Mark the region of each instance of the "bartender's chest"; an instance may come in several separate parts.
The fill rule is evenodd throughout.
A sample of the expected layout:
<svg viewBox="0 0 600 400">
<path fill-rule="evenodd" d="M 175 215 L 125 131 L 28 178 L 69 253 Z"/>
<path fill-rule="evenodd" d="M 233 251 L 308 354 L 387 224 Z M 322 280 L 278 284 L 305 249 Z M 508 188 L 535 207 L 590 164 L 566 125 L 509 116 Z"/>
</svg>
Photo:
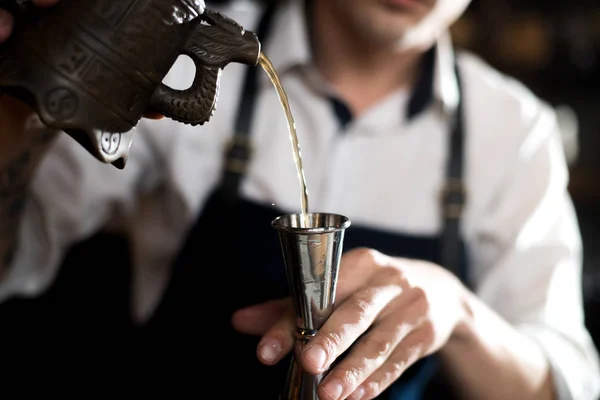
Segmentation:
<svg viewBox="0 0 600 400">
<path fill-rule="evenodd" d="M 300 71 L 292 71 L 282 78 L 289 100 L 298 136 L 308 194 L 310 211 L 343 213 L 356 223 L 374 228 L 418 235 L 433 235 L 439 232 L 441 224 L 439 194 L 445 180 L 449 129 L 448 124 L 433 106 L 408 121 L 405 114 L 409 93 L 405 91 L 395 92 L 361 115 L 349 119 L 341 115 L 331 97 L 317 87 Z M 251 126 L 247 135 L 250 146 L 250 156 L 239 187 L 240 195 L 247 200 L 291 212 L 299 212 L 301 205 L 301 188 L 286 118 L 277 94 L 267 79 L 259 80 L 260 85 Z M 235 132 L 234 122 L 238 112 L 239 85 L 235 85 L 235 78 L 223 80 L 232 86 L 223 88 L 219 108 L 210 124 L 201 128 L 175 126 L 178 143 L 166 158 L 171 160 L 171 185 L 191 208 L 201 210 L 211 191 L 222 179 L 226 149 Z"/>
</svg>

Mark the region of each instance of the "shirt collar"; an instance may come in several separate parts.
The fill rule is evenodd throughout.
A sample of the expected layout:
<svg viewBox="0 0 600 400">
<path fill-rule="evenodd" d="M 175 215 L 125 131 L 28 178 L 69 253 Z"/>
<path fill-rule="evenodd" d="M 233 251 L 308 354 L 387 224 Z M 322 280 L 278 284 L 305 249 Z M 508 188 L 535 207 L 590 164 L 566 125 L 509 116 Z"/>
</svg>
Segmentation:
<svg viewBox="0 0 600 400">
<path fill-rule="evenodd" d="M 419 79 L 413 89 L 407 108 L 407 120 L 417 116 L 429 106 L 433 104 L 439 104 L 443 112 L 451 115 L 457 107 L 460 95 L 455 70 L 455 56 L 449 33 L 445 33 L 438 40 L 432 48 L 425 53 L 422 59 L 421 72 Z"/>
<path fill-rule="evenodd" d="M 459 86 L 455 69 L 455 54 L 450 34 L 449 32 L 445 32 L 439 38 L 435 47 L 436 53 L 434 80 L 433 86 L 434 88 L 434 99 L 440 101 L 446 113 L 453 114 L 457 107 L 460 100 L 460 94 Z"/>
<path fill-rule="evenodd" d="M 431 105 L 439 105 L 443 113 L 447 115 L 452 115 L 458 105 L 460 94 L 454 66 L 455 62 L 455 55 L 451 38 L 449 32 L 444 32 L 438 39 L 435 44 L 423 57 L 421 75 L 411 94 L 406 111 L 406 118 L 410 120 L 418 116 Z M 282 2 L 274 14 L 272 25 L 265 44 L 265 51 L 279 75 L 283 76 L 288 72 L 296 67 L 311 66 L 312 59 L 305 4 L 305 0 L 288 0 Z"/>
</svg>

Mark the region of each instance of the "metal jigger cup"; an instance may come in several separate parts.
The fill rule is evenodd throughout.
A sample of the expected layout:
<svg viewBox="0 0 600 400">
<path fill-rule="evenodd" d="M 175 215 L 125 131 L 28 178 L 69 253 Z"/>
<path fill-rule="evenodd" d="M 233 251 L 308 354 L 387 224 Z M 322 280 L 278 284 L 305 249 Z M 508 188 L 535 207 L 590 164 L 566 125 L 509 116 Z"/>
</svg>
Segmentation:
<svg viewBox="0 0 600 400">
<path fill-rule="evenodd" d="M 298 214 L 283 215 L 272 221 L 272 225 L 278 232 L 288 281 L 297 319 L 297 340 L 296 351 L 300 351 L 318 331 L 333 312 L 337 281 L 345 231 L 350 225 L 350 220 L 343 215 L 324 213 L 312 213 L 305 216 Z M 317 389 L 325 374 L 312 375 L 303 371 L 294 354 L 292 357 L 284 391 L 280 397 L 281 400 L 318 400 Z"/>
</svg>

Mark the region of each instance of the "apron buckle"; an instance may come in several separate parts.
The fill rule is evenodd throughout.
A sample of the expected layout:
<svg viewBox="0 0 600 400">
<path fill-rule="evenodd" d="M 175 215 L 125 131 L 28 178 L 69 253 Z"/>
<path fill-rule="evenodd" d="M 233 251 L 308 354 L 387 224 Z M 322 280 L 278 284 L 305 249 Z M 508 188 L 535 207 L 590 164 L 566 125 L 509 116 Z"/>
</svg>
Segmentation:
<svg viewBox="0 0 600 400">
<path fill-rule="evenodd" d="M 457 178 L 448 178 L 441 192 L 441 200 L 443 207 L 444 214 L 447 218 L 456 219 L 460 219 L 466 201 L 467 193 L 465 186 L 462 180 Z"/>
<path fill-rule="evenodd" d="M 250 135 L 240 134 L 232 135 L 225 148 L 225 152 L 224 169 L 229 172 L 240 174 L 245 173 L 249 161 L 253 150 Z"/>
</svg>

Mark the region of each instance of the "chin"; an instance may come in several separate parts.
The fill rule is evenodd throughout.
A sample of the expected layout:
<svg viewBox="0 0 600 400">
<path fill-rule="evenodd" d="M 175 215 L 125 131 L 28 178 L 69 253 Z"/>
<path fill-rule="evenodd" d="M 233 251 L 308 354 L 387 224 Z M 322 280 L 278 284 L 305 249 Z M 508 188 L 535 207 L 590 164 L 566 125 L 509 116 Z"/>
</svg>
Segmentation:
<svg viewBox="0 0 600 400">
<path fill-rule="evenodd" d="M 401 8 L 390 7 L 386 0 L 359 0 L 360 4 L 353 0 L 347 0 L 351 6 L 344 8 L 346 12 L 354 31 L 358 32 L 362 38 L 376 45 L 395 44 L 402 41 L 412 31 L 418 29 L 428 14 L 428 8 L 422 7 L 417 10 L 405 10 Z"/>
<path fill-rule="evenodd" d="M 419 26 L 419 21 L 409 16 L 393 16 L 393 18 L 388 17 L 372 19 L 370 23 L 363 23 L 361 28 L 357 27 L 357 29 L 366 40 L 373 42 L 374 45 L 391 45 L 403 41 L 405 37 L 410 36 L 410 33 Z"/>
</svg>

